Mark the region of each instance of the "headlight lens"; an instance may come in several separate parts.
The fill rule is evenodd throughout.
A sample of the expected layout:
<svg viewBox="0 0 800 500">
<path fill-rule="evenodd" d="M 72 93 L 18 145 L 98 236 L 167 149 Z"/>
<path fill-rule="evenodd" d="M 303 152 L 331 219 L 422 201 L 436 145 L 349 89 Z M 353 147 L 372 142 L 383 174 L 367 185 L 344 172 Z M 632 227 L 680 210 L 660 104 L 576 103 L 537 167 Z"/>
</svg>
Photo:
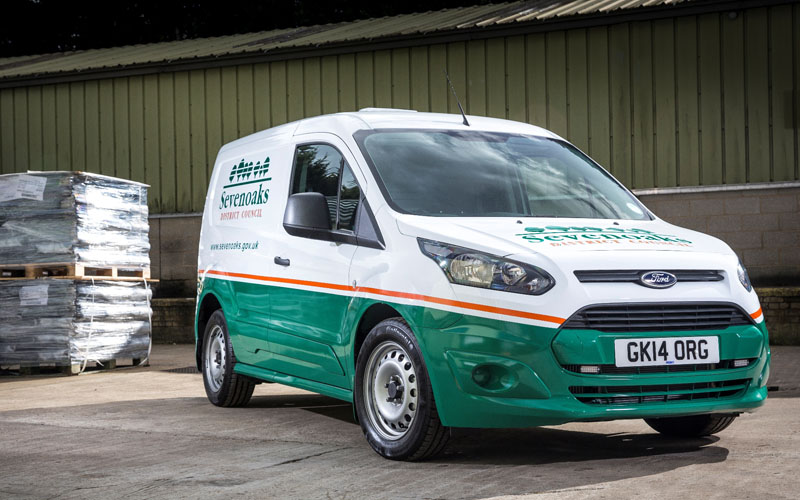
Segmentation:
<svg viewBox="0 0 800 500">
<path fill-rule="evenodd" d="M 753 289 L 747 272 L 740 260 L 737 267 L 737 272 L 739 280 L 743 287 L 749 292 Z"/>
<path fill-rule="evenodd" d="M 434 260 L 447 277 L 451 283 L 482 288 L 534 295 L 543 294 L 553 287 L 555 283 L 554 279 L 545 271 L 535 266 L 506 260 L 502 258 L 465 248 L 424 239 L 418 238 L 419 245 L 423 253 Z"/>
</svg>

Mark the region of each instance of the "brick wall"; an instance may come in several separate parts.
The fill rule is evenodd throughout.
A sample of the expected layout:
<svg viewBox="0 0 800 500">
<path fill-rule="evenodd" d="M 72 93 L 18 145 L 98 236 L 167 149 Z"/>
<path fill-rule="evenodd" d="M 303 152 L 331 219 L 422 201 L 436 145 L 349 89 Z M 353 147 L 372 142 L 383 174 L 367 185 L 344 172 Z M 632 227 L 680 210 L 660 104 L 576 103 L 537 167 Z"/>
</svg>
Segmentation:
<svg viewBox="0 0 800 500">
<path fill-rule="evenodd" d="M 800 287 L 775 287 L 771 288 L 756 288 L 760 299 L 770 337 L 770 343 L 774 345 L 800 345 Z"/>
<path fill-rule="evenodd" d="M 202 219 L 201 216 L 159 217 L 150 218 L 151 266 L 151 276 L 160 280 L 154 287 L 154 293 L 156 297 L 192 297 L 196 296 L 198 246 Z"/>
<path fill-rule="evenodd" d="M 157 298 L 152 300 L 151 304 L 153 312 L 152 319 L 152 337 L 154 343 L 194 343 L 194 330 L 195 298 Z"/>
<path fill-rule="evenodd" d="M 638 194 L 640 200 L 658 216 L 676 225 L 716 236 L 729 244 L 742 260 L 755 284 L 765 286 L 800 285 L 800 183 L 795 186 L 776 189 L 733 189 L 716 192 L 675 192 L 666 188 L 663 194 L 646 194 L 653 191 L 643 191 Z"/>
</svg>

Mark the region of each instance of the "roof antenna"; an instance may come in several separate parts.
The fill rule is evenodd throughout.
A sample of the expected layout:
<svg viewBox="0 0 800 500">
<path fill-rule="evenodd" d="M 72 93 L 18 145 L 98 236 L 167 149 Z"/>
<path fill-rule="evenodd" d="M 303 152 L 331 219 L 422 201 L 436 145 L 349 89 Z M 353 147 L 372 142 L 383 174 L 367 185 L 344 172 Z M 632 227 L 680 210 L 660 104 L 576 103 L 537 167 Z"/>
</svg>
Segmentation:
<svg viewBox="0 0 800 500">
<path fill-rule="evenodd" d="M 451 91 L 455 98 L 459 109 L 462 115 L 463 119 L 463 125 L 470 126 L 461 104 L 457 96 L 456 92 L 452 83 L 449 77 L 449 75 L 446 69 L 443 69 L 447 81 Z"/>
</svg>

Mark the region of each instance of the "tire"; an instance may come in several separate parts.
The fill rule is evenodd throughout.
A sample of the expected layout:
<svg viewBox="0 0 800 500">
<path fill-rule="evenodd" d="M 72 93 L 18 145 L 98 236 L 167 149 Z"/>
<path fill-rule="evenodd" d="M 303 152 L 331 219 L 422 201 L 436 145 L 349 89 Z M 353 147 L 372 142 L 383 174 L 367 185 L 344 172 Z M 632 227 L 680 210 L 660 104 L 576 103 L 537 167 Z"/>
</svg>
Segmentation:
<svg viewBox="0 0 800 500">
<path fill-rule="evenodd" d="M 390 318 L 376 325 L 365 338 L 357 359 L 354 396 L 356 413 L 365 436 L 371 447 L 379 454 L 387 459 L 416 461 L 428 458 L 440 452 L 444 447 L 449 437 L 449 431 L 441 422 L 438 415 L 429 376 L 413 333 L 403 318 Z"/>
<path fill-rule="evenodd" d="M 207 397 L 212 404 L 222 407 L 238 407 L 245 406 L 251 398 L 255 385 L 254 381 L 241 375 L 234 373 L 235 358 L 224 315 L 222 310 L 217 310 L 211 315 L 204 333 L 202 355 L 202 374 Z"/>
<path fill-rule="evenodd" d="M 735 419 L 737 415 L 721 415 L 706 414 L 693 416 L 644 419 L 651 428 L 666 436 L 688 438 L 708 436 L 720 432 L 728 427 Z"/>
</svg>

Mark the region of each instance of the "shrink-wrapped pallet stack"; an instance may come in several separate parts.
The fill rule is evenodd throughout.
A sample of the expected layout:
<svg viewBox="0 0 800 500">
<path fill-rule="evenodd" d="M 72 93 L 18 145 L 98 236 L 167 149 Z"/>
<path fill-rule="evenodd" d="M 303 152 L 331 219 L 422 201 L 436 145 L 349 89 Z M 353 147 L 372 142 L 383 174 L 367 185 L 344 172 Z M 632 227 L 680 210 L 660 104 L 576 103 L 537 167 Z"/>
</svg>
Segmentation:
<svg viewBox="0 0 800 500">
<path fill-rule="evenodd" d="M 137 363 L 147 359 L 150 347 L 149 231 L 146 184 L 81 172 L 30 172 L 0 176 L 0 330 L 0 365 L 36 366 L 51 365 L 66 367 L 73 373 L 85 367 L 88 361 L 114 365 L 118 359 L 130 359 Z"/>
</svg>

